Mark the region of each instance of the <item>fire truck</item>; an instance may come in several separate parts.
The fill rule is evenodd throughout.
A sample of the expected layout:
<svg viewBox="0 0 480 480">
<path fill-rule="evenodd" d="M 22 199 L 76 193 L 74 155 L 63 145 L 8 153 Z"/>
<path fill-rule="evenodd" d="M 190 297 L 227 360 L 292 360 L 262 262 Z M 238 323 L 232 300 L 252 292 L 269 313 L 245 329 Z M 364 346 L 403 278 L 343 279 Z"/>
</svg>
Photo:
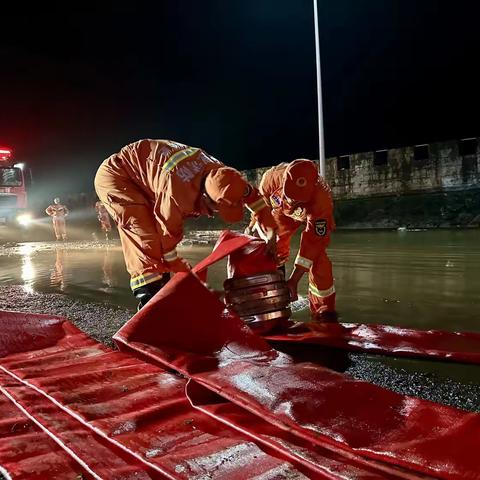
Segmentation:
<svg viewBox="0 0 480 480">
<path fill-rule="evenodd" d="M 14 162 L 12 149 L 0 146 L 0 225 L 11 224 L 18 224 L 22 226 L 27 226 L 31 220 L 31 216 L 27 211 L 27 187 L 31 179 L 31 174 L 29 170 L 25 168 L 25 164 Z"/>
</svg>

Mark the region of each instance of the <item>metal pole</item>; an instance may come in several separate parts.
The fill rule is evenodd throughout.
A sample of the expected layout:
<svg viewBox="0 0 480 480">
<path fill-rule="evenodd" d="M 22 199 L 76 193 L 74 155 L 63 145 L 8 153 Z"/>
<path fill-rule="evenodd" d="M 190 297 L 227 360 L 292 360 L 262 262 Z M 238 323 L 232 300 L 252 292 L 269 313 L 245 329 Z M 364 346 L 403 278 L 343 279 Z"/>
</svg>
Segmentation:
<svg viewBox="0 0 480 480">
<path fill-rule="evenodd" d="M 325 164 L 324 134 L 323 121 L 323 110 L 322 95 L 321 74 L 320 51 L 318 16 L 318 11 L 317 0 L 313 0 L 314 14 L 315 41 L 316 57 L 317 94 L 318 118 L 319 151 L 319 161 L 320 173 L 324 178 L 326 173 Z"/>
</svg>

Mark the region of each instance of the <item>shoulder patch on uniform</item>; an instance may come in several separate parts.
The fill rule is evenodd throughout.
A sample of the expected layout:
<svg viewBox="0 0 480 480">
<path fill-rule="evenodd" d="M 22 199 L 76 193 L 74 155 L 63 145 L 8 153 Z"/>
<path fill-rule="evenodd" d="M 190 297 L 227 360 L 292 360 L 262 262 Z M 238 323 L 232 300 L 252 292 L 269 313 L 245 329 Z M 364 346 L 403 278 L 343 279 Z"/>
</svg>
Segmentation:
<svg viewBox="0 0 480 480">
<path fill-rule="evenodd" d="M 320 236 L 325 236 L 327 232 L 327 220 L 321 219 L 314 221 L 315 231 L 315 233 Z"/>
<path fill-rule="evenodd" d="M 270 200 L 272 207 L 272 208 L 276 208 L 280 207 L 281 203 L 281 200 L 279 196 L 275 194 L 273 194 L 270 196 Z"/>
</svg>

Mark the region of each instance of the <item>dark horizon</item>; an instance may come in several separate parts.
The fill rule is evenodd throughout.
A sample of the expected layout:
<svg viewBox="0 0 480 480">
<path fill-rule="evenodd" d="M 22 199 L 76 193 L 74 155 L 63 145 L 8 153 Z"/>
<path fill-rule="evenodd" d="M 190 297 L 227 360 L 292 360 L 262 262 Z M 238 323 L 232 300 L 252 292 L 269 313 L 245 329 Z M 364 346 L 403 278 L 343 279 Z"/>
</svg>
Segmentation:
<svg viewBox="0 0 480 480">
<path fill-rule="evenodd" d="M 13 147 L 18 161 L 26 161 L 32 166 L 38 189 L 46 192 L 91 189 L 93 174 L 102 160 L 126 144 L 141 138 L 168 138 L 201 147 L 228 164 L 241 169 L 266 166 L 299 157 L 318 158 L 313 10 L 311 1 L 235 0 L 211 0 L 203 2 L 161 2 L 132 5 L 126 2 L 107 2 L 95 8 L 79 7 L 36 12 L 3 11 L 0 52 L 3 73 L 0 82 L 0 143 Z M 357 152 L 478 136 L 477 112 L 480 108 L 479 79 L 474 65 L 480 48 L 476 25 L 480 8 L 464 0 L 454 4 L 439 0 L 408 0 L 356 2 L 352 0 L 319 1 L 326 153 L 328 157 Z"/>
</svg>

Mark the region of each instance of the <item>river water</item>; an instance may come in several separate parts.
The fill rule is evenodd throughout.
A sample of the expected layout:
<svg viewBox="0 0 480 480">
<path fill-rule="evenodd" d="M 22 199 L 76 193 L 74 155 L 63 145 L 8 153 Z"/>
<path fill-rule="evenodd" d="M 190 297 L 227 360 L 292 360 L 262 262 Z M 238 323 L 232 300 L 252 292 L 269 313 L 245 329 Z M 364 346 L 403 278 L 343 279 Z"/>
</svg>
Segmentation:
<svg viewBox="0 0 480 480">
<path fill-rule="evenodd" d="M 480 230 L 463 231 L 373 232 L 338 232 L 334 234 L 329 252 L 333 263 L 337 294 L 337 307 L 343 321 L 347 322 L 392 324 L 427 329 L 432 328 L 480 331 Z M 0 284 L 22 284 L 30 291 L 65 293 L 70 296 L 134 308 L 136 303 L 129 292 L 128 279 L 119 245 L 113 242 L 109 247 L 83 248 L 34 242 L 21 244 L 18 249 L 7 249 L 8 255 L 0 256 Z M 204 258 L 212 249 L 210 245 L 194 246 L 182 248 L 182 254 L 193 264 Z M 221 263 L 209 271 L 209 282 L 213 288 L 220 288 L 225 277 L 225 264 Z M 306 306 L 294 315 L 302 320 L 309 316 Z M 300 286 L 300 293 L 305 296 L 307 292 L 306 275 Z"/>
<path fill-rule="evenodd" d="M 438 329 L 462 331 L 480 331 L 480 230 L 436 231 L 337 232 L 333 235 L 329 254 L 333 263 L 337 294 L 337 307 L 342 321 L 356 323 L 379 323 L 426 329 Z M 53 292 L 88 301 L 101 302 L 135 309 L 136 303 L 129 290 L 129 277 L 125 270 L 121 249 L 117 243 L 90 245 L 39 243 L 23 243 L 18 247 L 0 249 L 0 284 L 21 285 L 28 292 Z M 371 363 L 379 362 L 383 365 L 423 373 L 433 372 L 445 378 L 480 385 L 480 367 L 414 360 L 370 356 Z M 195 245 L 181 248 L 181 252 L 193 265 L 211 252 L 212 245 Z M 211 288 L 220 289 L 225 277 L 225 263 L 219 263 L 208 272 Z M 301 284 L 300 293 L 304 298 L 294 316 L 299 319 L 308 319 L 307 285 L 306 277 Z"/>
</svg>

